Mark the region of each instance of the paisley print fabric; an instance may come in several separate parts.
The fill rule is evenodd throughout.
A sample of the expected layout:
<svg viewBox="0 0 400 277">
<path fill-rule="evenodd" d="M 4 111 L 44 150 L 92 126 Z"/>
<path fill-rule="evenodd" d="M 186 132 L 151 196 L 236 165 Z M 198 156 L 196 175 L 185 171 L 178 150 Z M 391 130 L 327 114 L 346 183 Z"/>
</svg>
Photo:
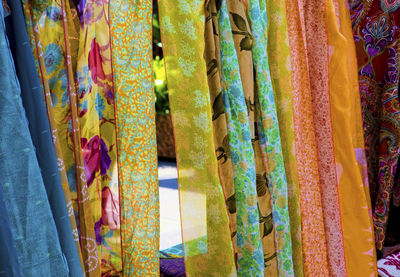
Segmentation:
<svg viewBox="0 0 400 277">
<path fill-rule="evenodd" d="M 283 161 L 278 123 L 273 91 L 270 76 L 266 48 L 267 50 L 267 21 L 266 6 L 254 0 L 249 2 L 249 13 L 254 39 L 254 44 L 252 50 L 258 88 L 259 103 L 261 118 L 260 133 L 263 151 L 270 187 L 272 199 L 272 206 L 275 229 L 275 235 L 278 263 L 280 274 L 287 275 L 293 275 L 292 244 L 291 245 L 290 227 L 288 206 L 287 185 Z"/>
<path fill-rule="evenodd" d="M 398 3 L 394 1 L 361 1 L 351 2 L 351 17 L 353 24 L 353 34 L 356 45 L 358 65 L 359 81 L 363 118 L 366 150 L 368 161 L 368 171 L 371 193 L 376 246 L 381 251 L 384 244 L 389 213 L 390 202 L 392 198 L 394 205 L 399 206 L 399 195 L 400 187 L 395 179 L 400 148 L 400 121 L 398 89 L 399 77 L 399 59 L 398 46 L 400 33 L 398 28 L 400 11 Z"/>
<path fill-rule="evenodd" d="M 160 273 L 158 256 L 159 246 L 159 212 L 155 123 L 154 96 L 152 83 L 152 29 L 152 1 L 148 0 L 136 2 L 122 0 L 110 1 L 110 28 L 115 96 L 116 121 L 118 152 L 118 163 L 120 192 L 121 236 L 123 271 L 123 276 L 156 276 Z M 106 100 L 112 102 L 111 98 Z"/>
<path fill-rule="evenodd" d="M 304 276 L 316 276 L 320 275 L 325 276 L 329 276 L 327 256 L 327 250 L 321 198 L 321 193 L 318 168 L 316 142 L 314 130 L 313 114 L 305 43 L 304 29 L 303 27 L 304 17 L 296 0 L 287 0 L 286 5 L 289 39 L 289 43 L 291 51 L 291 61 L 294 117 L 293 117 L 295 137 L 295 145 L 299 179 L 302 232 L 303 264 Z"/>
<path fill-rule="evenodd" d="M 299 180 L 297 166 L 293 117 L 292 80 L 290 53 L 286 16 L 286 6 L 285 1 L 275 0 L 266 0 L 267 8 L 268 32 L 268 59 L 270 68 L 271 80 L 274 92 L 280 133 L 282 138 L 282 150 L 288 186 L 288 198 L 293 258 L 293 263 L 295 276 L 303 277 L 303 263 L 301 233 L 301 226 L 299 190 Z"/>
<path fill-rule="evenodd" d="M 232 159 L 234 178 L 235 195 L 237 211 L 237 236 L 238 258 L 238 276 L 260 276 L 264 271 L 263 257 L 258 220 L 259 216 L 257 208 L 256 185 L 254 154 L 251 142 L 251 134 L 246 105 L 240 74 L 239 65 L 233 40 L 226 2 L 222 1 L 221 8 L 219 12 L 218 18 L 220 38 L 220 43 L 222 78 L 222 96 L 225 110 L 228 130 L 230 155 Z"/>
<path fill-rule="evenodd" d="M 340 210 L 344 242 L 345 260 L 333 263 L 334 267 L 332 271 L 335 276 L 376 276 L 376 258 L 373 240 L 373 230 L 366 190 L 368 183 L 364 183 L 363 172 L 359 170 L 359 164 L 363 163 L 360 153 L 363 153 L 363 147 L 359 148 L 358 139 L 353 139 L 353 134 L 360 130 L 360 125 L 362 124 L 360 108 L 359 95 L 357 84 L 357 79 L 354 42 L 352 36 L 349 13 L 348 9 L 343 1 L 329 0 L 326 4 L 326 22 L 328 38 L 328 43 L 330 48 L 329 67 L 329 80 L 330 100 L 336 167 L 338 179 L 338 186 L 340 205 Z M 332 260 L 330 263 L 332 269 Z"/>
<path fill-rule="evenodd" d="M 312 103 L 317 155 L 320 179 L 321 197 L 323 211 L 327 249 L 328 264 L 330 272 L 333 276 L 344 276 L 346 271 L 343 245 L 343 236 L 341 226 L 341 219 L 337 188 L 340 169 L 343 165 L 335 161 L 331 117 L 329 82 L 329 69 L 328 42 L 325 17 L 325 3 L 321 2 L 302 0 L 299 5 L 303 5 L 304 15 L 306 51 L 310 81 L 310 88 Z"/>
</svg>

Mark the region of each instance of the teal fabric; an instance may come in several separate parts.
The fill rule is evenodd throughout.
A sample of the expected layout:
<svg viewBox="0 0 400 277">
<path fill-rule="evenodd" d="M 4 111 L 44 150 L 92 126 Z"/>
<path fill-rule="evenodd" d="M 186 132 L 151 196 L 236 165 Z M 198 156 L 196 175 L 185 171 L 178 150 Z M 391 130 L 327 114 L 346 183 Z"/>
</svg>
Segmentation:
<svg viewBox="0 0 400 277">
<path fill-rule="evenodd" d="M 21 2 L 10 0 L 8 2 L 11 12 L 5 19 L 10 47 L 14 57 L 17 76 L 20 82 L 22 102 L 25 110 L 29 125 L 29 129 L 36 152 L 36 156 L 41 170 L 43 180 L 56 225 L 62 251 L 68 263 L 69 272 L 69 276 L 74 277 L 83 277 L 83 273 L 78 253 L 71 228 L 60 177 L 49 124 L 40 81 L 36 70 L 35 63 L 26 28 Z"/>
<path fill-rule="evenodd" d="M 42 178 L 21 100 L 20 89 L 6 35 L 3 6 L 1 1 L 0 8 L 0 125 L 0 185 L 3 191 L 3 197 L 10 222 L 13 237 L 16 247 L 21 273 L 24 277 L 35 276 L 68 276 L 68 269 L 62 253 L 54 220 L 47 197 Z"/>
<path fill-rule="evenodd" d="M 3 197 L 2 187 L 0 185 L 0 277 L 19 277 L 21 276 L 15 244 L 12 236 L 11 225 L 5 205 Z"/>
<path fill-rule="evenodd" d="M 222 95 L 227 121 L 230 153 L 233 167 L 235 195 L 237 211 L 237 235 L 238 257 L 238 276 L 263 276 L 264 272 L 264 261 L 261 237 L 260 238 L 259 215 L 257 203 L 256 177 L 254 152 L 251 140 L 251 133 L 248 113 L 241 80 L 238 59 L 234 44 L 232 32 L 226 2 L 227 1 L 223 0 L 218 16 L 218 22 L 220 37 L 220 46 L 222 75 Z"/>
<path fill-rule="evenodd" d="M 273 218 L 275 229 L 275 236 L 277 252 L 277 257 L 280 276 L 294 276 L 290 227 L 288 204 L 287 182 L 283 159 L 279 127 L 273 89 L 271 81 L 267 53 L 267 13 L 265 1 L 253 0 L 249 0 L 249 16 L 251 23 L 251 28 L 254 38 L 252 51 L 258 89 L 258 103 L 262 118 L 258 118 L 259 122 L 259 133 L 263 154 L 267 164 L 269 159 L 275 163 L 275 167 L 267 170 L 271 195 Z M 263 122 L 270 122 L 268 126 L 261 123 Z"/>
</svg>

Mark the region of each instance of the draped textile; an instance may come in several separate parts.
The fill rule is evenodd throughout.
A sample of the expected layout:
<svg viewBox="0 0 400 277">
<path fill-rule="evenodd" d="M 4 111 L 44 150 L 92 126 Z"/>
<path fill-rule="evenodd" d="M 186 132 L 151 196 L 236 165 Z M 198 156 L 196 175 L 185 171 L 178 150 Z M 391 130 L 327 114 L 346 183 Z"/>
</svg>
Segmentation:
<svg viewBox="0 0 400 277">
<path fill-rule="evenodd" d="M 356 84 L 357 76 L 356 70 L 354 41 L 352 37 L 351 24 L 348 7 L 343 1 L 329 0 L 326 4 L 326 24 L 330 50 L 329 61 L 329 79 L 330 101 L 336 167 L 338 179 L 338 186 L 340 205 L 340 210 L 344 242 L 345 260 L 340 262 L 345 264 L 345 268 L 340 271 L 333 271 L 334 276 L 376 276 L 376 258 L 373 240 L 373 231 L 368 194 L 365 189 L 369 187 L 366 181 L 366 160 L 362 140 L 353 139 L 353 135 L 359 131 L 362 123 L 359 99 L 359 92 Z M 363 165 L 365 170 L 361 171 L 358 165 Z"/>
<path fill-rule="evenodd" d="M 238 276 L 260 276 L 264 271 L 263 256 L 259 225 L 258 221 L 259 217 L 257 206 L 256 177 L 254 155 L 251 139 L 251 133 L 246 103 L 240 73 L 238 58 L 236 53 L 226 1 L 222 1 L 221 7 L 218 16 L 218 26 L 220 37 L 222 96 L 228 128 L 229 146 L 233 167 L 235 195 L 237 211 L 237 222 L 238 272 Z"/>
<path fill-rule="evenodd" d="M 97 217 L 103 206 L 107 207 L 109 193 L 104 196 L 102 189 L 91 185 L 101 179 L 107 179 L 107 167 L 110 163 L 107 146 L 99 136 L 95 136 L 89 141 L 84 136 L 88 134 L 84 132 L 87 123 L 83 109 L 78 110 L 86 102 L 80 100 L 81 93 L 77 95 L 81 88 L 84 79 L 76 72 L 80 52 L 79 35 L 81 26 L 78 9 L 69 6 L 69 1 L 63 1 L 50 3 L 25 2 L 24 7 L 32 42 L 37 50 L 38 63 L 46 98 L 46 103 L 56 151 L 60 167 L 67 172 L 62 172 L 64 193 L 71 195 L 79 232 L 78 233 L 86 274 L 96 276 L 109 271 L 110 257 L 106 249 L 111 249 L 107 244 L 106 237 L 101 231 L 101 225 L 104 221 L 97 222 Z M 100 73 L 101 65 L 89 68 L 94 79 Z M 100 99 L 96 99 L 97 103 L 88 108 L 96 110 L 103 108 Z M 90 86 L 91 95 L 99 94 L 95 87 L 94 92 Z M 86 63 L 93 64 L 93 59 L 88 59 Z M 99 257 L 101 257 L 103 266 L 101 266 Z"/>
<path fill-rule="evenodd" d="M 252 51 L 256 74 L 258 102 L 257 103 L 260 110 L 259 129 L 260 141 L 264 157 L 266 170 L 269 182 L 269 186 L 271 193 L 273 217 L 275 228 L 275 237 L 279 272 L 283 275 L 293 275 L 292 245 L 291 241 L 288 202 L 287 185 L 283 160 L 279 128 L 275 103 L 270 76 L 267 53 L 267 18 L 266 3 L 261 1 L 254 0 L 249 2 L 249 16 L 251 24 L 251 28 L 254 38 Z"/>
<path fill-rule="evenodd" d="M 277 0 L 266 0 L 267 6 L 268 34 L 268 58 L 270 69 L 272 86 L 274 90 L 275 99 L 281 137 L 282 149 L 288 186 L 288 198 L 293 258 L 293 263 L 295 276 L 303 277 L 303 263 L 301 233 L 301 214 L 299 196 L 299 179 L 297 167 L 294 126 L 293 121 L 292 77 L 290 54 L 286 16 L 286 6 L 285 1 Z"/>
<path fill-rule="evenodd" d="M 217 157 L 220 181 L 223 189 L 229 218 L 232 242 L 236 260 L 238 251 L 236 242 L 237 238 L 236 223 L 236 207 L 235 190 L 233 182 L 233 167 L 230 153 L 226 119 L 225 118 L 225 110 L 222 97 L 221 88 L 221 66 L 219 40 L 219 33 L 216 4 L 216 0 L 211 0 L 206 3 L 205 12 L 206 21 L 205 24 L 205 47 L 204 56 L 207 68 L 208 85 L 210 94 L 210 98 L 212 106 L 212 116 L 215 151 Z"/>
<path fill-rule="evenodd" d="M 152 74 L 152 28 L 152 0 L 134 1 L 117 0 L 110 2 L 110 28 L 114 82 L 118 153 L 118 161 L 121 215 L 121 236 L 123 271 L 124 276 L 157 276 L 160 271 L 158 254 L 159 250 L 159 211 L 156 149 L 154 100 Z"/>
<path fill-rule="evenodd" d="M 329 69 L 328 42 L 325 18 L 325 1 L 311 1 L 303 0 L 299 2 L 303 12 L 305 30 L 304 35 L 308 67 L 313 116 L 319 174 L 320 189 L 327 247 L 327 254 L 329 270 L 333 276 L 341 276 L 345 275 L 346 269 L 343 245 L 343 238 L 337 185 L 340 172 L 339 165 L 335 164 L 335 157 L 331 117 L 331 113 L 329 87 Z"/>
<path fill-rule="evenodd" d="M 209 275 L 230 276 L 236 276 L 236 271 L 223 192 L 218 176 L 218 168 L 212 131 L 212 120 L 210 98 L 207 83 L 207 69 L 203 58 L 204 50 L 204 33 L 205 29 L 204 2 L 187 0 L 171 1 L 159 1 L 159 9 L 161 32 L 166 68 L 172 117 L 176 144 L 182 227 L 182 234 L 184 247 L 186 271 L 188 276 L 205 276 Z"/>
<path fill-rule="evenodd" d="M 2 3 L 0 3 L 0 58 L 1 70 L 0 93 L 1 97 L 0 106 L 1 113 L 0 118 L 0 158 L 0 165 L 2 169 L 0 173 L 0 184 L 2 188 L 3 198 L 11 225 L 12 234 L 16 247 L 20 269 L 22 276 L 50 276 L 55 274 L 59 276 L 68 276 L 68 265 L 65 263 L 57 233 L 56 227 L 50 207 L 39 166 L 36 158 L 35 151 L 29 131 L 21 99 L 19 82 L 17 78 L 6 34 L 6 28 L 4 20 L 4 11 Z"/>
<path fill-rule="evenodd" d="M 0 277 L 6 277 L 10 276 L 14 277 L 18 277 L 22 276 L 18 260 L 18 257 L 15 243 L 13 238 L 10 219 L 9 219 L 6 206 L 3 197 L 2 186 L 0 186 L 0 250 L 0 261 L 1 259 L 0 268 Z"/>
<path fill-rule="evenodd" d="M 77 91 L 78 115 L 80 123 L 80 133 L 81 145 L 89 197 L 96 240 L 101 260 L 101 274 L 117 275 L 122 271 L 120 221 L 118 170 L 117 159 L 117 140 L 115 116 L 115 98 L 113 84 L 113 75 L 111 61 L 111 45 L 109 7 L 109 1 L 80 1 L 76 6 L 80 24 L 77 28 L 79 33 L 79 47 L 75 53 L 77 62 L 75 76 Z"/>
<path fill-rule="evenodd" d="M 321 198 L 320 180 L 318 168 L 316 141 L 314 129 L 313 114 L 310 83 L 305 45 L 305 40 L 303 24 L 303 17 L 296 0 L 286 0 L 286 9 L 288 26 L 292 76 L 294 124 L 296 157 L 299 177 L 300 197 L 302 232 L 303 266 L 304 276 L 329 275 L 328 271 L 327 250 L 322 207 Z"/>
<path fill-rule="evenodd" d="M 400 150 L 400 121 L 398 88 L 399 82 L 399 52 L 398 47 L 400 30 L 398 28 L 399 24 L 400 6 L 398 1 L 385 1 L 359 0 L 350 2 L 352 23 L 354 39 L 356 44 L 360 92 L 362 108 L 365 141 L 368 164 L 368 173 L 370 186 L 376 245 L 378 250 L 382 250 L 385 241 L 386 231 L 391 200 L 395 206 L 400 206 L 400 187 L 395 179 Z"/>
<path fill-rule="evenodd" d="M 43 98 L 40 82 L 36 71 L 35 62 L 30 45 L 28 35 L 26 30 L 22 7 L 20 1 L 9 1 L 9 5 L 11 13 L 6 19 L 7 32 L 10 43 L 10 47 L 13 53 L 17 73 L 20 83 L 22 100 L 29 125 L 30 134 L 32 138 L 43 179 L 50 205 L 56 225 L 62 251 L 68 264 L 69 272 L 71 276 L 83 276 L 79 254 L 74 238 L 71 227 L 69 216 L 75 221 L 73 213 L 68 213 L 67 208 L 68 203 L 65 200 L 58 168 L 55 152 L 52 146 L 52 139 Z"/>
</svg>

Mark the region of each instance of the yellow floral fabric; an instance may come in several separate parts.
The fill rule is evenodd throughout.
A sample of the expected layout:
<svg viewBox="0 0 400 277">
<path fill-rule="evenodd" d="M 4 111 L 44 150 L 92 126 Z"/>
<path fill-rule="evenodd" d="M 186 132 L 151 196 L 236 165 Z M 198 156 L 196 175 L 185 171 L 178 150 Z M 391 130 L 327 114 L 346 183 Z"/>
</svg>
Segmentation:
<svg viewBox="0 0 400 277">
<path fill-rule="evenodd" d="M 223 192 L 219 179 L 217 160 L 212 130 L 212 116 L 209 90 L 207 84 L 207 70 L 204 58 L 204 34 L 205 30 L 204 1 L 198 0 L 182 0 L 176 1 L 164 0 L 159 2 L 159 8 L 160 24 L 167 76 L 172 117 L 176 144 L 182 227 L 186 272 L 187 276 L 236 276 L 236 271 L 227 215 Z"/>
<path fill-rule="evenodd" d="M 121 235 L 123 270 L 123 276 L 158 276 L 160 271 L 159 266 L 159 212 L 157 166 L 155 118 L 152 63 L 152 0 L 136 1 L 114 0 L 110 2 L 110 26 L 115 98 L 118 153 L 118 162 L 121 209 Z"/>
<path fill-rule="evenodd" d="M 295 137 L 293 119 L 292 78 L 290 54 L 286 16 L 286 6 L 285 1 L 277 0 L 266 0 L 268 21 L 268 54 L 272 84 L 274 91 L 281 137 L 282 137 L 282 149 L 288 186 L 288 198 L 290 222 L 292 245 L 293 264 L 295 276 L 303 276 L 303 261 L 301 227 L 299 182 L 296 155 L 295 142 Z"/>
</svg>

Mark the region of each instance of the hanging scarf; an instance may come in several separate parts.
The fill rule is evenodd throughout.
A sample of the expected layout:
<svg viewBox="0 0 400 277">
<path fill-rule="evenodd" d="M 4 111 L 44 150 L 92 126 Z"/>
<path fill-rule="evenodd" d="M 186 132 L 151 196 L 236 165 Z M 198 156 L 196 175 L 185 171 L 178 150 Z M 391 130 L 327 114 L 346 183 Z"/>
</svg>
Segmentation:
<svg viewBox="0 0 400 277">
<path fill-rule="evenodd" d="M 331 111 L 329 93 L 329 69 L 328 42 L 326 24 L 324 17 L 325 9 L 325 1 L 313 1 L 301 0 L 299 3 L 303 10 L 305 29 L 304 34 L 309 75 L 313 117 L 319 173 L 320 179 L 321 199 L 324 219 L 327 248 L 327 256 L 330 273 L 336 276 L 344 276 L 346 271 L 343 243 L 343 237 L 341 225 L 341 218 L 337 187 L 341 172 L 335 163 L 335 157 L 331 118 Z"/>
<path fill-rule="evenodd" d="M 353 134 L 360 130 L 361 118 L 360 106 L 355 107 L 359 101 L 353 100 L 359 98 L 359 92 L 356 83 L 357 78 L 355 58 L 355 49 L 351 31 L 351 23 L 348 8 L 342 1 L 328 0 L 326 4 L 326 24 L 330 50 L 329 63 L 329 80 L 330 100 L 336 167 L 338 178 L 338 185 L 342 226 L 343 230 L 345 259 L 339 263 L 333 263 L 337 267 L 331 268 L 331 274 L 335 276 L 376 276 L 376 262 L 375 249 L 373 241 L 373 233 L 367 194 L 365 193 L 368 183 L 364 183 L 362 172 L 359 168 L 359 164 L 365 164 L 363 148 L 359 148 L 358 140 L 353 138 Z M 344 247 L 336 245 L 337 249 Z M 344 267 L 339 268 L 342 263 Z"/>
<path fill-rule="evenodd" d="M 305 42 L 302 13 L 300 13 L 299 6 L 297 0 L 286 0 L 286 10 L 288 23 L 289 41 L 291 52 L 291 64 L 293 91 L 294 131 L 296 135 L 295 140 L 295 145 L 299 178 L 302 233 L 303 263 L 304 276 L 329 275 L 328 269 L 327 252 L 321 197 L 320 181 L 318 169 L 316 142 L 314 131 L 313 115 L 311 93 L 306 55 Z"/>
<path fill-rule="evenodd" d="M 152 76 L 152 1 L 148 0 L 136 2 L 129 2 L 118 0 L 110 2 L 110 27 L 115 95 L 115 109 L 118 151 L 118 159 L 121 224 L 121 238 L 123 269 L 123 276 L 153 276 L 159 274 L 159 213 L 155 124 L 154 98 Z"/>
<path fill-rule="evenodd" d="M 277 0 L 267 0 L 268 38 L 268 56 L 270 68 L 272 85 L 274 92 L 280 132 L 282 138 L 282 149 L 288 186 L 288 199 L 293 257 L 294 269 L 295 276 L 303 277 L 303 256 L 302 252 L 300 204 L 299 179 L 297 167 L 294 126 L 293 121 L 292 77 L 289 45 L 285 6 L 285 1 Z"/>
<path fill-rule="evenodd" d="M 271 190 L 273 215 L 275 227 L 275 236 L 278 262 L 280 274 L 289 275 L 293 275 L 292 247 L 290 233 L 289 213 L 287 203 L 287 185 L 283 161 L 278 123 L 274 97 L 270 77 L 267 54 L 266 50 L 267 46 L 266 34 L 267 30 L 267 20 L 266 7 L 264 2 L 259 3 L 257 0 L 254 0 L 249 3 L 250 8 L 249 13 L 254 39 L 253 50 L 253 59 L 256 71 L 256 77 L 258 88 L 259 105 L 261 118 L 259 131 L 265 163 Z"/>
<path fill-rule="evenodd" d="M 396 207 L 400 206 L 400 186 L 395 179 L 399 157 L 400 149 L 400 121 L 398 88 L 399 82 L 399 51 L 398 47 L 400 31 L 398 27 L 399 23 L 400 6 L 398 1 L 371 1 L 362 0 L 358 1 L 351 1 L 351 17 L 353 24 L 353 34 L 356 45 L 358 65 L 359 82 L 364 128 L 366 151 L 368 162 L 368 171 L 372 202 L 376 247 L 381 251 L 384 245 L 391 201 Z"/>
<path fill-rule="evenodd" d="M 235 195 L 237 211 L 237 236 L 238 258 L 238 276 L 260 276 L 264 271 L 262 248 L 258 223 L 259 216 L 257 208 L 255 168 L 254 153 L 251 142 L 251 135 L 246 104 L 241 80 L 238 60 L 233 40 L 231 28 L 226 2 L 222 1 L 221 7 L 218 17 L 218 27 L 220 34 L 221 68 L 222 74 L 222 95 L 228 128 L 229 144 L 230 153 L 232 160 L 234 177 Z"/>
<path fill-rule="evenodd" d="M 212 122 L 210 98 L 207 83 L 206 67 L 203 56 L 204 52 L 204 2 L 199 0 L 186 0 L 174 1 L 166 0 L 159 2 L 159 9 L 161 32 L 166 68 L 172 117 L 176 144 L 182 227 L 182 233 L 184 246 L 186 271 L 188 276 L 208 275 L 215 274 L 221 276 L 227 276 L 236 275 L 232 245 L 230 237 L 229 226 L 223 194 L 218 176 L 218 169 L 212 130 Z"/>
</svg>

